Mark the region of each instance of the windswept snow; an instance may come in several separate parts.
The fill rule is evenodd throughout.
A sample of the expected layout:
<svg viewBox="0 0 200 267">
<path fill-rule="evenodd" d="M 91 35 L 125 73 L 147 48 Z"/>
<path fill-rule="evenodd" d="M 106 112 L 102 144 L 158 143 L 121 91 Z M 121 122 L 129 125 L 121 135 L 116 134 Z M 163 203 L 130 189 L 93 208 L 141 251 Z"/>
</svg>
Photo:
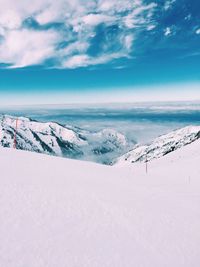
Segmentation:
<svg viewBox="0 0 200 267">
<path fill-rule="evenodd" d="M 22 151 L 17 151 L 12 149 L 0 148 L 0 266 L 5 267 L 102 267 L 200 267 L 200 261 L 200 163 L 200 139 L 193 143 L 163 157 L 148 163 L 148 174 L 145 173 L 145 163 L 122 166 L 105 166 L 87 162 L 83 162 Z"/>
</svg>

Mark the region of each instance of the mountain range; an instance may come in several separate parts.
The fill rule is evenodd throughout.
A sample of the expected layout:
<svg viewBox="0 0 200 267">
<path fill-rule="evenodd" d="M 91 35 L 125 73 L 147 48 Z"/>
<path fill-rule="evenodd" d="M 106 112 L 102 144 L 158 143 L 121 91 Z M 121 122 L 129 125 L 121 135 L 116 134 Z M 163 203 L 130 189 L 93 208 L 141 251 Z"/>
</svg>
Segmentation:
<svg viewBox="0 0 200 267">
<path fill-rule="evenodd" d="M 91 131 L 72 126 L 59 124 L 55 122 L 40 122 L 24 117 L 17 118 L 12 116 L 5 115 L 1 117 L 0 126 L 0 145 L 4 147 L 13 147 L 16 134 L 16 147 L 17 149 L 43 153 L 63 157 L 86 160 L 109 165 L 141 162 L 145 162 L 165 156 L 167 154 L 193 142 L 200 138 L 200 126 L 189 126 L 174 131 L 165 135 L 160 136 L 148 144 L 142 145 L 129 142 L 125 135 L 112 129 L 104 129 L 100 131 Z"/>
<path fill-rule="evenodd" d="M 93 161 L 105 164 L 109 164 L 113 157 L 119 156 L 126 152 L 128 147 L 130 147 L 129 143 L 124 135 L 112 129 L 104 129 L 101 131 L 89 131 L 77 127 L 61 125 L 55 122 L 40 122 L 24 117 L 17 118 L 12 116 L 5 115 L 1 117 L 0 130 L 0 145 L 4 147 L 13 147 L 16 132 L 16 147 L 17 149 L 30 151 L 77 159 L 81 159 Z"/>
</svg>

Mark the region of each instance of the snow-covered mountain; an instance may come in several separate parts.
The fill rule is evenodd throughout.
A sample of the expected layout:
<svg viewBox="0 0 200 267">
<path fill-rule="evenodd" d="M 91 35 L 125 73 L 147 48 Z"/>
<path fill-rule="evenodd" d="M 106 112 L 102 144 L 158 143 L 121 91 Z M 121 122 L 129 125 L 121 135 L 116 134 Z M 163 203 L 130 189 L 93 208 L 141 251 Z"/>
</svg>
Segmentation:
<svg viewBox="0 0 200 267">
<path fill-rule="evenodd" d="M 127 151 L 128 143 L 125 136 L 111 129 L 106 129 L 99 132 L 92 132 L 75 127 L 61 125 L 54 122 L 47 122 L 45 123 L 32 120 L 24 117 L 18 118 L 16 135 L 17 145 L 17 149 L 25 150 L 65 157 L 82 159 L 86 160 L 90 160 L 106 164 L 110 162 L 113 157 L 117 155 L 120 156 L 123 152 Z M 2 116 L 0 123 L 0 145 L 4 147 L 13 147 L 17 118 L 10 116 Z"/>
<path fill-rule="evenodd" d="M 69 125 L 65 126 L 54 122 L 39 122 L 23 117 L 18 117 L 16 137 L 17 143 L 17 149 L 24 150 L 77 159 L 92 161 L 105 164 L 111 164 L 115 163 L 119 164 L 141 162 L 150 161 L 156 158 L 159 158 L 169 153 L 195 141 L 200 137 L 200 126 L 189 126 L 162 136 L 156 139 L 148 145 L 138 146 L 131 150 L 135 144 L 128 142 L 127 138 L 122 134 L 112 129 L 106 129 L 99 131 L 90 131 Z M 16 128 L 16 117 L 6 115 L 0 118 L 0 146 L 7 147 L 13 147 L 14 139 Z"/>
<path fill-rule="evenodd" d="M 135 164 L 122 166 L 105 166 L 94 163 L 56 157 L 12 149 L 0 148 L 0 241 L 0 267 L 67 267 L 133 267 L 200 267 L 200 214 L 199 210 L 200 196 L 200 166 L 199 162 L 200 140 L 193 143 L 165 156 L 149 163 L 149 172 L 145 173 L 145 164 Z"/>
<path fill-rule="evenodd" d="M 124 155 L 117 159 L 116 164 L 132 163 L 139 162 L 144 162 L 151 161 L 151 160 L 159 158 L 193 142 L 200 138 L 200 126 L 189 126 L 172 132 L 155 139 L 152 143 L 148 144 L 149 145 L 138 146 Z"/>
</svg>

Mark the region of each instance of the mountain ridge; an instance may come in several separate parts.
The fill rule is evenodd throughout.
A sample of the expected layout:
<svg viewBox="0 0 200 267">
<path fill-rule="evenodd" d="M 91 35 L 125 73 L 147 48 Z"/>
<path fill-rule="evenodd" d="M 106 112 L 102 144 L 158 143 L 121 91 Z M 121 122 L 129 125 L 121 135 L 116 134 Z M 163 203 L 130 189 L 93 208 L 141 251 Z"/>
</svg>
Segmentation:
<svg viewBox="0 0 200 267">
<path fill-rule="evenodd" d="M 200 126 L 188 126 L 158 137 L 148 144 L 141 145 L 137 144 L 130 144 L 127 139 L 126 136 L 112 129 L 104 129 L 100 131 L 90 131 L 74 126 L 64 125 L 54 122 L 41 122 L 24 117 L 15 117 L 7 115 L 3 115 L 1 118 L 0 129 L 0 145 L 4 147 L 12 147 L 14 143 L 15 133 L 16 131 L 16 148 L 18 149 L 25 150 L 57 156 L 84 160 L 91 161 L 103 164 L 110 165 L 143 162 L 147 162 L 161 157 L 195 141 L 200 138 Z M 16 120 L 18 120 L 17 133 L 16 130 Z"/>
<path fill-rule="evenodd" d="M 16 131 L 16 148 L 18 149 L 49 154 L 57 156 L 89 160 L 102 163 L 107 164 L 111 161 L 111 157 L 115 154 L 120 155 L 124 152 L 125 153 L 128 146 L 128 141 L 124 135 L 112 129 L 104 129 L 97 132 L 93 132 L 76 127 L 63 125 L 55 122 L 40 122 L 24 117 L 16 117 L 5 115 L 1 117 L 0 130 L 0 145 L 4 147 L 12 147 L 14 143 L 15 133 Z M 16 119 L 18 121 L 17 132 L 16 129 Z"/>
<path fill-rule="evenodd" d="M 132 163 L 141 162 L 147 162 L 156 159 L 160 158 L 170 153 L 194 142 L 199 139 L 200 139 L 200 126 L 189 126 L 176 130 L 164 135 L 162 135 L 154 140 L 148 144 L 140 146 L 139 145 L 135 148 L 117 159 L 115 163 L 116 164 Z"/>
</svg>

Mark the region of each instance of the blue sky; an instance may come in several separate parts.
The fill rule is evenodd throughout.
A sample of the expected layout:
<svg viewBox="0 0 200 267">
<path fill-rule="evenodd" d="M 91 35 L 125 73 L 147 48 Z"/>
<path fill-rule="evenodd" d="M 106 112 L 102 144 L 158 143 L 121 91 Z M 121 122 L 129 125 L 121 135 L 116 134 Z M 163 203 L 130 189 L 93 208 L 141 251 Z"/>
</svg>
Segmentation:
<svg viewBox="0 0 200 267">
<path fill-rule="evenodd" d="M 25 0 L 18 1 L 8 0 L 1 0 L 0 23 L 0 104 L 28 104 L 86 102 L 120 102 L 156 100 L 194 100 L 200 99 L 200 6 L 199 0 L 160 0 L 156 1 L 146 0 L 101 0 L 91 1 L 75 0 L 71 1 L 67 0 L 35 0 L 31 5 Z"/>
</svg>

